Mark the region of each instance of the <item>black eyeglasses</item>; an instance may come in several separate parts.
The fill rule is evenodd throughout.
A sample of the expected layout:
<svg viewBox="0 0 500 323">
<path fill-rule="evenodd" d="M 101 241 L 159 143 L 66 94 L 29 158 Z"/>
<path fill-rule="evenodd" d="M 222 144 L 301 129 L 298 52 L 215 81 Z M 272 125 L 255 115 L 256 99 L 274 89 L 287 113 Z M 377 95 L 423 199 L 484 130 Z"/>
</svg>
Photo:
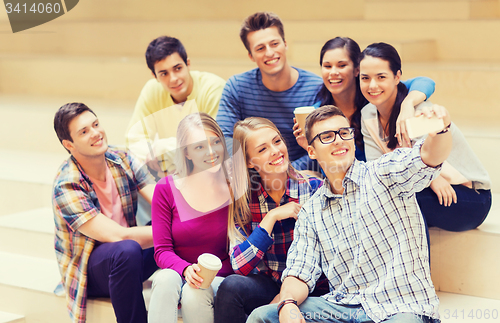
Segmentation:
<svg viewBox="0 0 500 323">
<path fill-rule="evenodd" d="M 336 138 L 337 133 L 338 134 L 342 140 L 350 140 L 354 138 L 354 133 L 355 129 L 350 127 L 344 127 L 346 128 L 341 128 L 337 131 L 333 130 L 328 130 L 317 134 L 308 144 L 311 145 L 317 137 L 320 141 L 323 144 L 328 144 L 334 142 Z"/>
</svg>

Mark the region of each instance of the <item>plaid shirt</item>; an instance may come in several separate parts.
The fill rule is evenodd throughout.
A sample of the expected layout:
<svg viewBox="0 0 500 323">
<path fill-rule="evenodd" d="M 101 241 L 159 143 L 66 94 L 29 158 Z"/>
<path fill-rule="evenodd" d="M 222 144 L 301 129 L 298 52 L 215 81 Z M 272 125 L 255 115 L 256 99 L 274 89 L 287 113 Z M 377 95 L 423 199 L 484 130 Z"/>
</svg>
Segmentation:
<svg viewBox="0 0 500 323">
<path fill-rule="evenodd" d="M 100 205 L 90 180 L 76 160 L 72 156 L 62 164 L 55 179 L 53 190 L 53 206 L 55 226 L 55 250 L 62 278 L 61 284 L 65 287 L 68 309 L 73 322 L 86 322 L 86 309 L 87 263 L 96 241 L 78 232 L 79 227 L 97 215 L 100 211 Z M 105 155 L 108 166 L 115 181 L 121 199 L 124 215 L 129 226 L 136 226 L 137 195 L 138 191 L 147 185 L 154 182 L 150 174 L 145 171 L 127 152 L 110 147 Z"/>
<path fill-rule="evenodd" d="M 331 292 L 322 297 L 333 303 L 348 305 L 361 305 L 369 317 L 377 323 L 393 314 L 406 312 L 438 318 L 438 300 L 431 278 L 425 225 L 414 194 L 425 188 L 439 173 L 440 167 L 432 168 L 425 165 L 420 158 L 421 141 L 413 149 L 398 149 L 371 162 L 365 163 L 355 160 L 343 180 L 344 191 L 343 195 L 332 194 L 328 180 L 302 208 L 295 229 L 295 238 L 289 252 L 286 269 L 282 277 L 293 276 L 305 282 L 311 291 L 322 272 L 328 277 Z"/>
<path fill-rule="evenodd" d="M 295 219 L 291 218 L 276 222 L 270 235 L 262 228 L 258 225 L 269 211 L 277 207 L 274 201 L 259 183 L 258 188 L 252 191 L 249 205 L 252 215 L 252 222 L 247 225 L 245 229 L 249 235 L 245 241 L 233 247 L 230 254 L 230 257 L 233 269 L 237 274 L 247 275 L 255 269 L 264 274 L 270 275 L 274 281 L 280 282 L 281 274 L 285 268 L 287 253 L 293 239 L 293 232 L 295 225 Z M 312 177 L 304 179 L 299 175 L 297 176 L 302 179 L 298 181 L 291 178 L 287 178 L 286 188 L 285 192 L 280 202 L 280 206 L 290 202 L 295 202 L 302 205 L 307 201 L 322 184 L 322 180 Z M 244 231 L 237 227 L 237 229 L 244 235 Z"/>
</svg>

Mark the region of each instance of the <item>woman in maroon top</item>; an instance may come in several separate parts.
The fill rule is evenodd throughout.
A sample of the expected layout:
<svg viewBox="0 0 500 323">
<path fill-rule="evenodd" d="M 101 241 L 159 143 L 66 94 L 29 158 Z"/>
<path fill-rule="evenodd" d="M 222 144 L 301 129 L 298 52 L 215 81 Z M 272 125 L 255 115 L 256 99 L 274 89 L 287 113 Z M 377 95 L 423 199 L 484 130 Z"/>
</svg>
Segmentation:
<svg viewBox="0 0 500 323">
<path fill-rule="evenodd" d="M 176 173 L 161 180 L 155 188 L 152 205 L 152 223 L 156 262 L 162 270 L 155 275 L 148 316 L 148 322 L 177 322 L 178 303 L 182 304 L 182 315 L 185 323 L 213 323 L 213 303 L 214 295 L 223 278 L 233 273 L 228 255 L 227 226 L 228 216 L 233 204 L 226 170 L 227 152 L 223 135 L 215 120 L 205 113 L 196 113 L 187 116 L 179 123 L 177 134 Z M 222 261 L 223 266 L 208 289 L 199 289 L 202 279 L 197 273 L 200 269 L 196 263 L 198 256 L 204 253 L 216 254 Z"/>
</svg>

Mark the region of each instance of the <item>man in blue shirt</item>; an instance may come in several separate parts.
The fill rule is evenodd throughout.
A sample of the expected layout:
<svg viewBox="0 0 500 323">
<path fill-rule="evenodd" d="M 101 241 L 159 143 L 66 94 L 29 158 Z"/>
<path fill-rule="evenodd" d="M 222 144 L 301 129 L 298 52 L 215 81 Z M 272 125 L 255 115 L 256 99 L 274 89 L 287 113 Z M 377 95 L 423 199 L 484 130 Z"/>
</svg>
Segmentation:
<svg viewBox="0 0 500 323">
<path fill-rule="evenodd" d="M 317 96 L 324 81 L 317 75 L 302 69 L 290 66 L 286 56 L 288 47 L 285 38 L 283 24 L 277 15 L 267 12 L 258 12 L 245 19 L 240 30 L 240 37 L 248 53 L 249 58 L 257 64 L 257 68 L 231 77 L 227 82 L 223 91 L 216 119 L 226 137 L 232 137 L 234 124 L 238 121 L 246 118 L 255 116 L 269 119 L 278 127 L 286 142 L 290 159 L 294 167 L 299 170 L 319 170 L 317 163 L 309 158 L 306 151 L 297 142 L 293 133 L 293 120 L 295 107 L 312 106 L 319 107 L 321 99 Z M 434 91 L 434 81 L 425 78 L 420 85 L 410 86 L 410 91 L 413 90 L 424 93 L 423 98 L 428 98 Z M 232 140 L 227 140 L 228 148 L 232 149 Z"/>
<path fill-rule="evenodd" d="M 294 233 L 294 240 L 288 252 L 287 266 L 282 275 L 283 282 L 277 304 L 266 305 L 253 311 L 246 322 L 278 322 L 282 323 L 303 322 L 431 322 L 438 319 L 439 302 L 431 280 L 428 250 L 424 221 L 415 198 L 415 193 L 425 188 L 439 173 L 441 166 L 451 151 L 452 137 L 448 126 L 439 132 L 432 133 L 413 147 L 398 149 L 368 163 L 360 162 L 355 159 L 354 130 L 340 110 L 333 106 L 324 106 L 311 113 L 306 120 L 306 134 L 309 156 L 319 162 L 326 176 L 325 183 L 303 207 L 299 214 Z M 329 280 L 330 292 L 322 297 L 307 297 L 323 272 Z M 451 119 L 446 109 L 435 105 L 422 111 L 426 117 L 436 116 L 443 119 L 445 125 L 450 125 Z"/>
<path fill-rule="evenodd" d="M 248 52 L 249 58 L 257 64 L 257 68 L 244 73 L 232 76 L 228 81 L 223 91 L 218 113 L 216 118 L 225 136 L 232 137 L 234 124 L 239 120 L 252 116 L 264 117 L 272 121 L 278 128 L 285 139 L 288 149 L 290 160 L 295 161 L 304 156 L 306 162 L 310 161 L 305 150 L 298 145 L 293 134 L 293 112 L 296 107 L 311 106 L 318 102 L 317 95 L 323 80 L 318 76 L 310 72 L 290 66 L 286 58 L 287 44 L 285 40 L 283 24 L 276 14 L 265 12 L 258 12 L 246 18 L 240 30 L 240 37 Z M 299 169 L 307 169 L 307 165 L 300 165 L 293 163 Z"/>
</svg>

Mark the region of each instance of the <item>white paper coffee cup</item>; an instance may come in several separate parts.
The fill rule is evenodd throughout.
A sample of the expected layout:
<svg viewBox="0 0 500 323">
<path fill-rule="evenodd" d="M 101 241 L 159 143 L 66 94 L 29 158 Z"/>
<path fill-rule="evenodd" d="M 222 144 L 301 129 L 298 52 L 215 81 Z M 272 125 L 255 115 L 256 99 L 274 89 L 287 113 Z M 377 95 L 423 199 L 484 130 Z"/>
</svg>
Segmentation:
<svg viewBox="0 0 500 323">
<path fill-rule="evenodd" d="M 294 110 L 295 117 L 297 122 L 298 122 L 299 126 L 302 130 L 301 134 L 305 134 L 305 120 L 308 115 L 315 110 L 315 107 L 311 106 L 306 106 L 304 107 L 299 107 Z"/>
<path fill-rule="evenodd" d="M 202 289 L 207 289 L 211 284 L 218 272 L 222 267 L 222 263 L 220 259 L 216 256 L 208 253 L 203 253 L 198 258 L 198 265 L 201 270 L 197 274 L 204 279 L 200 287 Z"/>
</svg>

